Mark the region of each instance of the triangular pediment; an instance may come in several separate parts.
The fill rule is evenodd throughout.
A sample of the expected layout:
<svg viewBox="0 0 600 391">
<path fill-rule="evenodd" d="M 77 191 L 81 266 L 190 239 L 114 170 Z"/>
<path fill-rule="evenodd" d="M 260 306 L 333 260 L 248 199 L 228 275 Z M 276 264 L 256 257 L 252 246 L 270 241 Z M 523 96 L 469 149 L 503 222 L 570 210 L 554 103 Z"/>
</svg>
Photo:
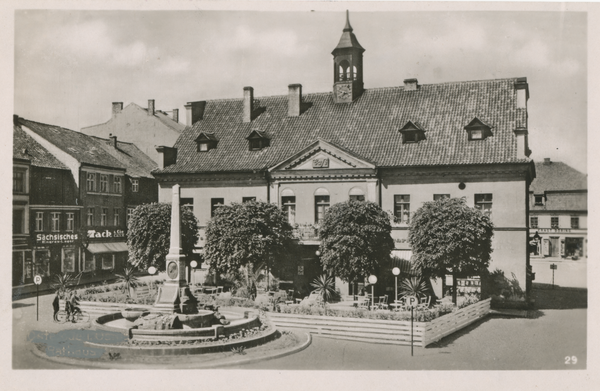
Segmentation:
<svg viewBox="0 0 600 391">
<path fill-rule="evenodd" d="M 375 165 L 368 161 L 347 150 L 332 143 L 320 139 L 308 147 L 272 167 L 269 171 L 300 170 L 325 170 L 329 169 L 333 170 L 348 169 L 374 169 Z"/>
</svg>

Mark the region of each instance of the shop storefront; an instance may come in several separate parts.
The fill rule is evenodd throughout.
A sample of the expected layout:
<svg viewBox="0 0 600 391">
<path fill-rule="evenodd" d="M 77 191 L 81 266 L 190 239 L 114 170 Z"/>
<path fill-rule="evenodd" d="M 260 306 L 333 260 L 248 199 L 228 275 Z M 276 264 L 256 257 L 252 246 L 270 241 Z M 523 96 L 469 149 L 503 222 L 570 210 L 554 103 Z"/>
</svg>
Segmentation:
<svg viewBox="0 0 600 391">
<path fill-rule="evenodd" d="M 120 271 L 127 265 L 128 251 L 125 232 L 121 229 L 109 229 L 89 229 L 87 232 L 87 238 L 88 242 L 81 264 L 81 270 L 84 272 L 104 272 L 111 273 L 116 270 Z"/>
<path fill-rule="evenodd" d="M 539 229 L 536 233 L 538 237 L 535 248 L 532 247 L 531 254 L 546 257 L 558 257 L 576 259 L 587 257 L 587 237 L 586 233 L 571 229 Z"/>
</svg>

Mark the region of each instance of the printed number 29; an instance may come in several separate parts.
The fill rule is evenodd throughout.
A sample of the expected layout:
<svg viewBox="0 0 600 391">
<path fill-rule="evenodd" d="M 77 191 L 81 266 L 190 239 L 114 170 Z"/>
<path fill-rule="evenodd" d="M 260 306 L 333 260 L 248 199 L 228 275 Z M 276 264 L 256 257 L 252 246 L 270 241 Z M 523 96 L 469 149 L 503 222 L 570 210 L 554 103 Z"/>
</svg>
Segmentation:
<svg viewBox="0 0 600 391">
<path fill-rule="evenodd" d="M 565 359 L 565 364 L 577 364 L 577 357 L 575 356 L 566 356 Z"/>
</svg>

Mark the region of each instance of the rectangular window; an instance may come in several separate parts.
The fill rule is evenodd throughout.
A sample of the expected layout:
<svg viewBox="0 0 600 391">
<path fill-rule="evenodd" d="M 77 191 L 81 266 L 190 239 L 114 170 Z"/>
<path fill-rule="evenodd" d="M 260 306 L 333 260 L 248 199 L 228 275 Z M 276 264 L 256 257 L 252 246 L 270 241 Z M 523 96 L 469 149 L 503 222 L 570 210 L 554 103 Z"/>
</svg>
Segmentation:
<svg viewBox="0 0 600 391">
<path fill-rule="evenodd" d="M 122 177 L 119 177 L 115 176 L 114 179 L 114 193 L 120 194 L 122 191 Z"/>
<path fill-rule="evenodd" d="M 208 149 L 208 143 L 206 142 L 202 142 L 204 143 L 199 143 L 198 145 L 199 151 L 205 152 L 203 151 L 208 151 L 209 147 Z"/>
<path fill-rule="evenodd" d="M 89 254 L 84 252 L 83 257 L 84 258 L 83 263 L 83 271 L 92 271 L 96 269 L 96 256 L 92 254 Z"/>
<path fill-rule="evenodd" d="M 315 196 L 315 224 L 318 224 L 324 219 L 325 213 L 329 208 L 330 206 L 330 196 L 326 195 L 321 195 L 323 196 Z"/>
<path fill-rule="evenodd" d="M 185 207 L 189 209 L 189 210 L 193 212 L 193 198 L 182 198 L 181 197 L 180 202 L 181 207 Z"/>
<path fill-rule="evenodd" d="M 100 192 L 104 192 L 104 193 L 108 192 L 108 175 L 101 174 L 100 177 Z"/>
<path fill-rule="evenodd" d="M 261 139 L 253 139 L 249 140 L 249 149 L 252 151 L 260 150 L 262 148 L 262 144 Z"/>
<path fill-rule="evenodd" d="M 54 232 L 59 232 L 60 230 L 60 213 L 56 212 L 52 212 L 54 213 L 51 213 L 51 231 Z"/>
<path fill-rule="evenodd" d="M 119 226 L 120 224 L 120 208 L 114 208 L 114 216 L 113 225 L 115 226 Z"/>
<path fill-rule="evenodd" d="M 75 213 L 67 213 L 67 231 L 73 232 L 75 229 Z"/>
<path fill-rule="evenodd" d="M 492 194 L 475 194 L 475 208 L 480 210 L 483 213 L 489 217 L 491 216 L 492 210 Z"/>
<path fill-rule="evenodd" d="M 94 208 L 89 208 L 87 214 L 87 225 L 89 226 L 93 226 L 94 224 Z"/>
<path fill-rule="evenodd" d="M 483 131 L 481 130 L 473 130 L 470 132 L 471 138 L 472 140 L 476 140 L 484 138 L 483 137 Z"/>
<path fill-rule="evenodd" d="M 410 223 L 410 195 L 394 195 L 394 214 L 396 222 L 404 223 L 406 224 Z"/>
<path fill-rule="evenodd" d="M 63 247 L 62 252 L 62 273 L 69 272 L 75 272 L 75 267 L 77 260 L 77 250 L 74 248 Z"/>
<path fill-rule="evenodd" d="M 530 224 L 531 228 L 538 228 L 538 217 L 530 217 Z"/>
<path fill-rule="evenodd" d="M 132 188 L 132 192 L 138 192 L 139 190 L 139 179 L 131 179 Z"/>
<path fill-rule="evenodd" d="M 551 228 L 554 229 L 558 229 L 559 227 L 559 217 L 551 217 Z"/>
<path fill-rule="evenodd" d="M 256 197 L 243 197 L 242 201 L 243 203 L 247 202 L 256 201 Z"/>
<path fill-rule="evenodd" d="M 13 173 L 13 192 L 18 193 L 24 193 L 25 191 L 25 171 L 19 170 L 14 170 Z"/>
<path fill-rule="evenodd" d="M 434 194 L 433 199 L 435 201 L 437 201 L 441 199 L 450 198 L 450 194 Z"/>
<path fill-rule="evenodd" d="M 43 219 L 44 213 L 42 212 L 36 212 L 35 229 L 37 231 L 43 231 Z"/>
<path fill-rule="evenodd" d="M 128 208 L 127 209 L 126 224 L 129 224 L 129 222 L 133 213 L 135 208 L 130 208 L 132 207 Z"/>
<path fill-rule="evenodd" d="M 50 270 L 49 266 L 50 262 L 50 250 L 34 250 L 33 276 L 38 275 L 45 277 L 50 275 Z"/>
<path fill-rule="evenodd" d="M 100 225 L 102 226 L 106 226 L 107 224 L 108 208 L 102 208 L 101 211 L 101 220 Z"/>
<path fill-rule="evenodd" d="M 579 229 L 579 217 L 571 217 L 571 228 L 574 229 Z"/>
<path fill-rule="evenodd" d="M 96 174 L 94 173 L 87 173 L 87 182 L 86 180 L 87 187 L 87 191 L 90 192 L 95 192 L 96 188 Z"/>
<path fill-rule="evenodd" d="M 282 208 L 288 219 L 289 224 L 295 224 L 296 204 L 296 197 L 294 196 L 288 196 L 286 197 L 282 197 Z"/>
<path fill-rule="evenodd" d="M 105 270 L 114 269 L 115 259 L 115 255 L 113 254 L 102 254 L 98 256 L 102 257 L 101 258 L 102 269 Z"/>
<path fill-rule="evenodd" d="M 535 201 L 535 205 L 542 206 L 543 204 L 544 199 L 544 195 L 535 195 L 534 197 Z"/>
<path fill-rule="evenodd" d="M 220 206 L 224 205 L 224 198 L 211 198 L 211 218 L 214 217 L 214 214 L 217 208 L 218 209 Z"/>
<path fill-rule="evenodd" d="M 20 234 L 24 232 L 23 223 L 24 210 L 22 209 L 13 209 L 13 233 L 16 234 Z"/>
</svg>

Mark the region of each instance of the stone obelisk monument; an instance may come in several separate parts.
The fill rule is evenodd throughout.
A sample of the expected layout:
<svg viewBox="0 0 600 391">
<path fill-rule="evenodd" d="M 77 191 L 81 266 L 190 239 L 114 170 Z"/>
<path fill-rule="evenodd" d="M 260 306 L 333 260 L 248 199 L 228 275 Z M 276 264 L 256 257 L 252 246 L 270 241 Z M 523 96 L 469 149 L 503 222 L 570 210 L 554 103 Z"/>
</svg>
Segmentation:
<svg viewBox="0 0 600 391">
<path fill-rule="evenodd" d="M 167 279 L 164 284 L 159 290 L 157 299 L 154 305 L 155 309 L 161 312 L 175 312 L 185 314 L 197 313 L 197 301 L 190 291 L 187 283 L 185 274 L 186 266 L 186 258 L 182 251 L 181 242 L 180 189 L 180 185 L 173 185 L 172 199 L 170 245 L 169 252 L 166 258 L 166 267 Z"/>
</svg>

